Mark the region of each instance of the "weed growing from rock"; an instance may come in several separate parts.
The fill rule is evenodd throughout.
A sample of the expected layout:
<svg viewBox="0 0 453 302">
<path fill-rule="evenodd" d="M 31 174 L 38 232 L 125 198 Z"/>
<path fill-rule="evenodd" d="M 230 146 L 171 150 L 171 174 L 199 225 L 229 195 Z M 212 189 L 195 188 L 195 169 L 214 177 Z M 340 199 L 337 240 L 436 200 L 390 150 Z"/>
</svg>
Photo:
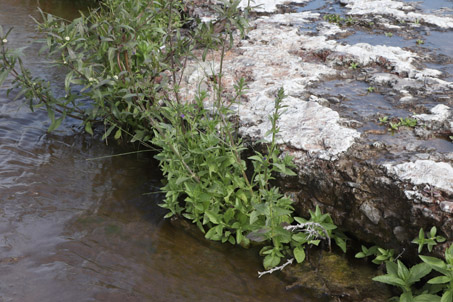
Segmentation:
<svg viewBox="0 0 453 302">
<path fill-rule="evenodd" d="M 401 292 L 401 296 L 393 297 L 390 301 L 407 302 L 453 302 L 453 244 L 445 250 L 444 259 L 422 255 L 418 255 L 422 262 L 408 268 L 400 259 L 401 254 L 395 258 L 393 256 L 394 251 L 380 248 L 374 246 L 370 248 L 362 247 L 362 251 L 356 254 L 356 258 L 364 258 L 370 256 L 375 256 L 373 263 L 385 265 L 386 273 L 382 275 L 374 277 L 373 280 L 379 282 L 391 285 L 399 288 Z M 423 229 L 420 229 L 419 236 L 411 242 L 419 245 L 418 254 L 422 252 L 424 245 L 427 245 L 429 253 L 438 243 L 446 241 L 444 237 L 437 235 L 437 230 L 434 226 L 429 232 L 427 238 Z M 435 275 L 430 273 L 436 271 Z M 425 278 L 429 275 L 429 279 Z"/>
</svg>

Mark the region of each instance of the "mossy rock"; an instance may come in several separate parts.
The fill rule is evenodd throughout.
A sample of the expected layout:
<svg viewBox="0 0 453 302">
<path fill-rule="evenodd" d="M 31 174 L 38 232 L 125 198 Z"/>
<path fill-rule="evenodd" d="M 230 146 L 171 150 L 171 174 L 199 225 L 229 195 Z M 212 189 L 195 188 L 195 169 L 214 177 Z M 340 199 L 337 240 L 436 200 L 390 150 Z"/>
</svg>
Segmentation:
<svg viewBox="0 0 453 302">
<path fill-rule="evenodd" d="M 382 302 L 386 301 L 392 296 L 388 288 L 385 285 L 371 280 L 377 273 L 377 267 L 369 265 L 363 262 L 359 261 L 352 263 L 345 256 L 323 251 L 310 250 L 307 258 L 304 263 L 287 267 L 283 271 L 287 279 L 291 280 L 292 284 L 288 286 L 288 289 L 299 287 L 305 288 L 317 297 L 333 301 L 341 301 Z"/>
</svg>

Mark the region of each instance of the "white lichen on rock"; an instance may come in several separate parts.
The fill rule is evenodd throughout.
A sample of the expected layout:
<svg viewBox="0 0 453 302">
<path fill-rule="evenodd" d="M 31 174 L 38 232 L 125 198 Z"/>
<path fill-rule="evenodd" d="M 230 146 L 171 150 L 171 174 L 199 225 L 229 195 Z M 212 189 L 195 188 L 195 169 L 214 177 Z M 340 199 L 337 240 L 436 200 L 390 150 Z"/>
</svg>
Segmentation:
<svg viewBox="0 0 453 302">
<path fill-rule="evenodd" d="M 415 12 L 413 6 L 404 2 L 392 0 L 341 0 L 340 2 L 351 10 L 347 14 L 356 15 L 388 15 L 402 21 L 417 22 L 421 20 L 426 23 L 434 25 L 443 28 L 453 28 L 453 17 L 445 16 L 439 16 L 430 14 Z"/>
<path fill-rule="evenodd" d="M 442 123 L 446 121 L 450 118 L 452 112 L 451 108 L 447 106 L 442 104 L 438 104 L 430 110 L 431 114 L 422 114 L 414 115 L 414 119 L 415 118 L 420 121 L 425 122 L 437 122 Z"/>
<path fill-rule="evenodd" d="M 408 162 L 396 165 L 392 164 L 388 164 L 384 165 L 390 173 L 397 175 L 400 179 L 409 180 L 415 185 L 428 184 L 453 194 L 453 168 L 450 163 L 442 162 L 437 162 L 430 160 L 417 160 L 414 162 Z"/>
</svg>

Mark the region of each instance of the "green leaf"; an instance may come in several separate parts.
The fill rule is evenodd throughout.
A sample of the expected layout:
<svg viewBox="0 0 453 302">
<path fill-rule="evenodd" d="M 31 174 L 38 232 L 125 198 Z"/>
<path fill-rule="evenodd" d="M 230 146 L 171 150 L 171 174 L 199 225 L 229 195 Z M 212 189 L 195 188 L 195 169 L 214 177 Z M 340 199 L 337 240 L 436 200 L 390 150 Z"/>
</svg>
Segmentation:
<svg viewBox="0 0 453 302">
<path fill-rule="evenodd" d="M 164 217 L 164 219 L 172 217 L 174 214 L 171 212 L 167 213 Z"/>
<path fill-rule="evenodd" d="M 212 227 L 205 235 L 205 238 L 215 241 L 217 241 L 221 239 L 221 235 L 218 234 L 218 230 L 220 230 L 216 227 Z"/>
<path fill-rule="evenodd" d="M 396 263 L 391 261 L 387 261 L 385 264 L 386 266 L 386 270 L 388 274 L 396 276 L 398 275 L 398 267 Z"/>
<path fill-rule="evenodd" d="M 385 275 L 377 276 L 371 279 L 374 281 L 375 281 L 392 285 L 397 286 L 403 287 L 406 285 L 404 281 L 396 276 L 387 274 Z"/>
<path fill-rule="evenodd" d="M 85 131 L 90 134 L 93 135 L 93 131 L 91 125 L 90 121 L 89 123 L 88 121 L 85 125 Z"/>
<path fill-rule="evenodd" d="M 408 279 L 409 275 L 409 271 L 407 267 L 399 260 L 397 261 L 398 267 L 398 275 L 401 279 L 406 280 Z"/>
<path fill-rule="evenodd" d="M 263 261 L 263 265 L 265 269 L 270 269 L 276 266 L 280 263 L 280 257 L 277 256 L 272 253 L 266 256 Z"/>
<path fill-rule="evenodd" d="M 438 295 L 427 294 L 424 294 L 414 297 L 413 301 L 416 302 L 439 302 L 441 301 L 441 297 L 437 296 Z"/>
<path fill-rule="evenodd" d="M 116 127 L 113 125 L 109 127 L 102 137 L 102 140 L 105 140 L 111 133 L 114 129 Z"/>
<path fill-rule="evenodd" d="M 451 289 L 447 291 L 443 294 L 441 299 L 440 302 L 453 302 L 453 292 Z"/>
<path fill-rule="evenodd" d="M 296 258 L 297 263 L 302 263 L 305 259 L 305 252 L 303 247 L 297 246 L 299 247 L 294 248 L 293 252 L 294 254 L 295 260 Z"/>
<path fill-rule="evenodd" d="M 338 237 L 334 237 L 335 243 L 336 241 L 337 247 L 338 245 L 343 252 L 344 253 L 346 253 L 347 248 L 346 243 L 346 241 L 342 238 Z"/>
<path fill-rule="evenodd" d="M 48 129 L 48 132 L 50 132 L 58 128 L 61 124 L 64 118 L 64 116 L 63 116 L 59 118 L 54 120 L 51 124 Z"/>
<path fill-rule="evenodd" d="M 190 179 L 191 178 L 183 175 L 182 175 L 178 177 L 175 183 L 176 185 L 180 185 L 180 184 L 185 182 L 186 181 Z"/>
<path fill-rule="evenodd" d="M 294 217 L 294 219 L 297 223 L 302 224 L 307 222 L 307 220 L 300 217 Z"/>
<path fill-rule="evenodd" d="M 4 70 L 0 73 L 0 86 L 2 86 L 2 85 L 6 79 L 9 73 L 9 70 L 6 69 Z"/>
<path fill-rule="evenodd" d="M 250 215 L 250 225 L 253 225 L 258 219 L 258 215 L 257 211 L 252 211 Z"/>
<path fill-rule="evenodd" d="M 428 264 L 424 263 L 420 263 L 410 268 L 409 275 L 407 282 L 410 284 L 412 284 L 419 281 L 422 278 L 427 275 L 431 272 L 431 268 Z"/>
<path fill-rule="evenodd" d="M 117 140 L 120 138 L 121 138 L 122 131 L 119 127 L 119 130 L 118 128 L 114 136 L 114 139 Z"/>
<path fill-rule="evenodd" d="M 403 293 L 400 297 L 400 302 L 414 302 L 414 300 L 411 292 L 407 292 Z"/>
<path fill-rule="evenodd" d="M 437 232 L 437 228 L 434 226 L 433 226 L 430 231 L 430 235 L 431 237 L 435 237 Z"/>
<path fill-rule="evenodd" d="M 242 241 L 243 239 L 242 231 L 240 230 L 239 229 L 236 233 L 236 241 L 239 245 Z"/>
<path fill-rule="evenodd" d="M 356 254 L 355 257 L 356 258 L 364 258 L 367 256 L 362 252 L 360 252 Z"/>
<path fill-rule="evenodd" d="M 223 218 L 225 222 L 225 223 L 229 223 L 229 222 L 234 216 L 234 210 L 233 208 L 229 208 L 225 213 L 223 217 Z"/>
<path fill-rule="evenodd" d="M 444 276 L 439 276 L 434 278 L 433 278 L 428 281 L 428 284 L 444 284 L 449 282 L 452 281 L 450 277 Z"/>
<path fill-rule="evenodd" d="M 205 214 L 209 219 L 212 223 L 217 224 L 219 224 L 219 221 L 216 215 L 211 211 L 207 210 L 205 213 Z"/>
<path fill-rule="evenodd" d="M 433 257 L 420 255 L 421 260 L 429 265 L 434 269 L 438 271 L 440 269 L 443 271 L 440 271 L 442 273 L 447 270 L 447 266 L 445 262 L 440 259 Z"/>
</svg>

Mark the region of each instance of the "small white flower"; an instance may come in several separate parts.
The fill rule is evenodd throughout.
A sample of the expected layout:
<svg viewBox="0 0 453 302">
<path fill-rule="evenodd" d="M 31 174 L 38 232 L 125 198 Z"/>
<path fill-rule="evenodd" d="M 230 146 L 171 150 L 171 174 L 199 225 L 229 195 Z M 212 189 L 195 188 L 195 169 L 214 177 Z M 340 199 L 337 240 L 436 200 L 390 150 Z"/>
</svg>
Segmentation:
<svg viewBox="0 0 453 302">
<path fill-rule="evenodd" d="M 8 41 L 6 38 L 2 40 L 2 41 L 5 45 Z"/>
<path fill-rule="evenodd" d="M 65 39 L 66 41 L 70 41 L 70 37 L 68 36 L 66 36 Z"/>
<path fill-rule="evenodd" d="M 66 66 L 67 62 L 66 60 L 65 60 L 63 60 L 63 64 L 65 64 Z"/>
<path fill-rule="evenodd" d="M 118 76 L 116 75 L 114 75 L 113 78 L 114 80 L 118 80 Z"/>
<path fill-rule="evenodd" d="M 95 80 L 95 79 L 91 77 L 88 79 L 90 82 L 94 82 Z"/>
</svg>

